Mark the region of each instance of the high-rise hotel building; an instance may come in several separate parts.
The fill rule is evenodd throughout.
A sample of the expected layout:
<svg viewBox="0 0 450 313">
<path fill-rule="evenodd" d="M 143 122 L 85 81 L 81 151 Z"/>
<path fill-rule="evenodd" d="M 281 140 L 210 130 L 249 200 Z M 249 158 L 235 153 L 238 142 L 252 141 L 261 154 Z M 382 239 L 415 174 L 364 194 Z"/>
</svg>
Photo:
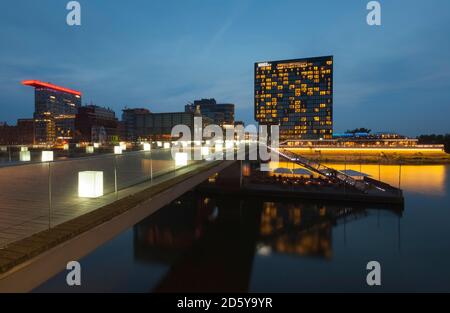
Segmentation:
<svg viewBox="0 0 450 313">
<path fill-rule="evenodd" d="M 328 56 L 311 58 L 255 63 L 255 119 L 261 125 L 267 124 L 271 125 L 275 124 L 280 126 L 280 140 L 299 139 L 331 139 L 333 134 L 333 56 Z"/>
<path fill-rule="evenodd" d="M 22 82 L 23 85 L 35 87 L 35 110 L 34 114 L 35 126 L 35 141 L 38 143 L 53 143 L 58 139 L 63 139 L 68 140 L 73 139 L 75 131 L 75 118 L 81 105 L 81 92 L 48 83 L 35 80 L 27 80 Z"/>
</svg>

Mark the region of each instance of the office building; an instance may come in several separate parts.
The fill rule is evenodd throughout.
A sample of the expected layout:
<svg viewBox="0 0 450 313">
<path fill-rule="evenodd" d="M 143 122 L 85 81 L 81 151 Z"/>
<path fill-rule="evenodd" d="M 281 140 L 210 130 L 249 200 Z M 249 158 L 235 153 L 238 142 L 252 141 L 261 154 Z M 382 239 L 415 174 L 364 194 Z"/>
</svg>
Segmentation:
<svg viewBox="0 0 450 313">
<path fill-rule="evenodd" d="M 79 108 L 75 119 L 76 137 L 77 141 L 86 142 L 96 142 L 105 143 L 114 142 L 119 140 L 118 133 L 118 121 L 113 110 L 94 105 L 89 105 L 87 106 L 83 106 Z"/>
<path fill-rule="evenodd" d="M 275 124 L 280 126 L 280 140 L 299 139 L 331 139 L 333 135 L 333 56 L 278 61 L 260 62 L 254 64 L 255 82 L 254 96 L 255 100 L 255 120 L 261 124 L 271 125 Z"/>
<path fill-rule="evenodd" d="M 227 125 L 234 125 L 235 115 L 235 104 L 223 104 L 217 103 L 215 99 L 203 99 L 199 100 L 195 100 L 193 104 L 189 104 L 185 106 L 185 112 L 189 112 L 194 113 L 198 108 L 202 115 L 211 119 L 214 124 L 222 126 Z"/>
<path fill-rule="evenodd" d="M 48 83 L 35 80 L 22 81 L 22 85 L 35 87 L 35 110 L 34 114 L 35 126 L 35 141 L 38 143 L 53 143 L 58 139 L 70 140 L 73 139 L 75 128 L 75 117 L 81 104 L 81 92 Z"/>
<path fill-rule="evenodd" d="M 129 141 L 150 140 L 170 140 L 173 127 L 177 125 L 187 125 L 191 130 L 192 137 L 194 134 L 194 117 L 202 117 L 202 126 L 204 127 L 212 123 L 212 120 L 199 114 L 199 112 L 179 112 L 157 113 L 153 113 L 145 109 L 123 109 L 122 122 L 126 136 L 124 139 Z"/>
</svg>

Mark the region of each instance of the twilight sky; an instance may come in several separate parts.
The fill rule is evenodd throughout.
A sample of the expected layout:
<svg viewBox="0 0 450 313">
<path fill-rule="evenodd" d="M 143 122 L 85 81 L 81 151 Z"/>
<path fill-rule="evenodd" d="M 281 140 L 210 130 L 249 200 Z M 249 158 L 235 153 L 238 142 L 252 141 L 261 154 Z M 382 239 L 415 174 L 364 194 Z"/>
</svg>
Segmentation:
<svg viewBox="0 0 450 313">
<path fill-rule="evenodd" d="M 0 6 L 0 120 L 14 125 L 16 118 L 32 117 L 34 94 L 32 88 L 19 85 L 23 79 L 39 79 L 82 91 L 84 103 L 92 103 L 113 108 L 120 117 L 122 107 L 146 107 L 155 112 L 182 111 L 186 103 L 195 99 L 215 97 L 217 101 L 236 103 L 237 118 L 253 124 L 253 63 L 258 61 L 288 59 L 334 54 L 334 111 L 335 133 L 357 127 L 369 127 L 376 131 L 394 131 L 409 135 L 450 132 L 450 0 L 382 0 L 382 27 L 371 27 L 366 24 L 366 0 L 291 0 L 109 0 L 80 0 L 82 8 L 82 27 L 69 27 L 66 23 L 66 0 L 4 0 Z"/>
</svg>

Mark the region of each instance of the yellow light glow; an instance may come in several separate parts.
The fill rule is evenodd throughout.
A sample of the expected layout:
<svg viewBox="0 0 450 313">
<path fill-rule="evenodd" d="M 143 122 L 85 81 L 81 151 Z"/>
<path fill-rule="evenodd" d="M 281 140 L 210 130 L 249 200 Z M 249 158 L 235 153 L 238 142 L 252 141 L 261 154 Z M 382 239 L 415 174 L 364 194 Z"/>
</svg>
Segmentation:
<svg viewBox="0 0 450 313">
<path fill-rule="evenodd" d="M 121 146 L 115 146 L 114 149 L 114 154 L 122 154 L 122 150 Z"/>
<path fill-rule="evenodd" d="M 164 145 L 164 149 L 170 149 L 170 143 L 169 142 L 165 142 Z"/>
<path fill-rule="evenodd" d="M 163 145 L 163 143 L 159 141 L 157 143 L 157 147 L 162 147 Z"/>
<path fill-rule="evenodd" d="M 63 150 L 66 151 L 70 150 L 69 149 L 69 144 L 64 144 L 63 146 Z"/>
<path fill-rule="evenodd" d="M 89 154 L 93 154 L 94 152 L 94 146 L 86 146 L 86 153 Z"/>
<path fill-rule="evenodd" d="M 120 147 L 122 151 L 126 151 L 127 150 L 127 146 L 125 142 L 121 142 L 120 145 Z"/>
<path fill-rule="evenodd" d="M 28 151 L 28 147 L 21 147 L 21 152 L 23 152 Z"/>
<path fill-rule="evenodd" d="M 85 171 L 78 173 L 78 194 L 80 198 L 97 198 L 103 196 L 103 171 Z"/>
<path fill-rule="evenodd" d="M 99 148 L 100 147 L 100 143 L 95 143 L 93 144 L 94 148 Z"/>
</svg>

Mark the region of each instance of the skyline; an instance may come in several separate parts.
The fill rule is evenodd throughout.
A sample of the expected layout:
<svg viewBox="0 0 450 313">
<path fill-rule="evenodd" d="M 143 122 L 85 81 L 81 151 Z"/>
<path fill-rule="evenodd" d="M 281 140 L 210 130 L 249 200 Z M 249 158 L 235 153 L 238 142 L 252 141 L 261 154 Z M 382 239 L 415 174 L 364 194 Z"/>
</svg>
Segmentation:
<svg viewBox="0 0 450 313">
<path fill-rule="evenodd" d="M 333 54 L 335 62 L 334 91 L 334 131 L 339 132 L 358 127 L 366 127 L 378 131 L 393 131 L 412 136 L 424 133 L 448 133 L 446 116 L 450 113 L 450 95 L 446 90 L 450 85 L 450 44 L 446 38 L 449 30 L 450 4 L 436 1 L 434 6 L 418 1 L 410 1 L 410 6 L 382 1 L 383 23 L 382 27 L 369 27 L 365 22 L 367 1 L 352 1 L 344 5 L 330 1 L 315 3 L 292 1 L 275 2 L 229 1 L 220 5 L 198 1 L 140 2 L 139 5 L 82 1 L 82 27 L 68 27 L 65 23 L 65 1 L 49 1 L 41 4 L 29 0 L 10 4 L 1 12 L 0 27 L 1 41 L 9 43 L 0 53 L 2 72 L 0 76 L 0 120 L 14 125 L 16 118 L 32 117 L 34 93 L 20 84 L 23 79 L 36 79 L 83 91 L 84 102 L 112 108 L 119 114 L 124 107 L 145 107 L 155 112 L 183 111 L 184 105 L 196 99 L 209 98 L 236 104 L 236 119 L 253 124 L 253 66 L 255 62 L 301 58 Z M 278 20 L 263 32 L 261 27 L 266 21 L 262 16 Z M 315 24 L 318 15 L 325 21 Z M 321 13 L 301 15 L 302 11 Z"/>
</svg>

